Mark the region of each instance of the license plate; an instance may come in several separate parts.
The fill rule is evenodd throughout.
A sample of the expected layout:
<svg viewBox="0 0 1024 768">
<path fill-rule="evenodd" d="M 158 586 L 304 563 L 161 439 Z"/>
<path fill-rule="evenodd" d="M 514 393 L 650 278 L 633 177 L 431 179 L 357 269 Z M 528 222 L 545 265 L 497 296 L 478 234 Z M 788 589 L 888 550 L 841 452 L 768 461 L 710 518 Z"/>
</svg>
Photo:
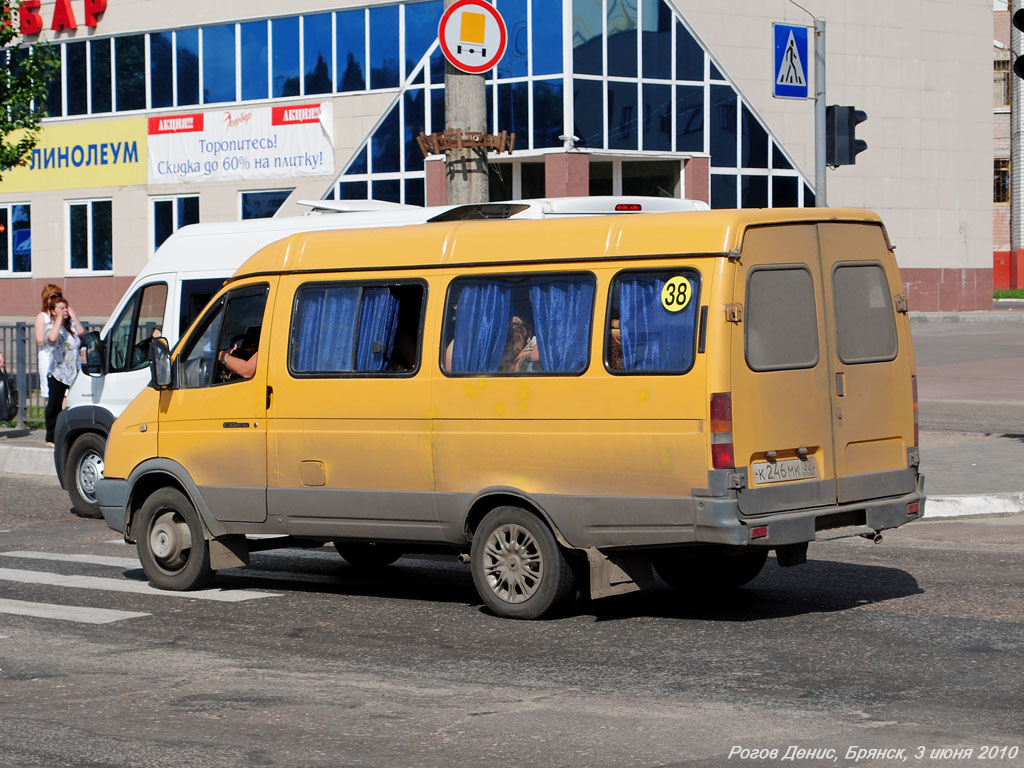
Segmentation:
<svg viewBox="0 0 1024 768">
<path fill-rule="evenodd" d="M 754 480 L 757 484 L 773 483 L 809 479 L 817 477 L 817 471 L 816 460 L 812 457 L 805 459 L 785 459 L 772 462 L 754 462 L 751 467 Z"/>
</svg>

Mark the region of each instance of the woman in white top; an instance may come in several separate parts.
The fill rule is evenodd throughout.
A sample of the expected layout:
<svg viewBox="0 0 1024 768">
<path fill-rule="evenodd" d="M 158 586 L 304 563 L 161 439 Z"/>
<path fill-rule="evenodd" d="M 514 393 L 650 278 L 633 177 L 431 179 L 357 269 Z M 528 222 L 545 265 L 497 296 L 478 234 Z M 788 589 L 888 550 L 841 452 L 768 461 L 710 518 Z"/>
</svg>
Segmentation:
<svg viewBox="0 0 1024 768">
<path fill-rule="evenodd" d="M 53 296 L 50 301 L 52 306 L 50 317 L 45 327 L 46 332 L 44 346 L 48 351 L 49 367 L 47 379 L 49 395 L 45 409 L 46 443 L 52 446 L 54 439 L 54 430 L 57 418 L 64 404 L 65 394 L 77 377 L 80 365 L 81 335 L 76 332 L 67 301 L 61 296 Z"/>
<path fill-rule="evenodd" d="M 47 323 L 51 318 L 51 297 L 62 295 L 62 289 L 57 284 L 49 283 L 44 286 L 41 296 L 42 302 L 41 310 L 35 318 L 35 337 L 37 344 L 37 357 L 40 394 L 45 401 L 48 397 L 48 384 L 47 380 L 49 369 L 49 347 L 45 345 L 47 328 Z M 75 330 L 79 337 L 84 336 L 84 328 L 81 324 L 75 311 L 69 307 L 69 311 Z"/>
</svg>

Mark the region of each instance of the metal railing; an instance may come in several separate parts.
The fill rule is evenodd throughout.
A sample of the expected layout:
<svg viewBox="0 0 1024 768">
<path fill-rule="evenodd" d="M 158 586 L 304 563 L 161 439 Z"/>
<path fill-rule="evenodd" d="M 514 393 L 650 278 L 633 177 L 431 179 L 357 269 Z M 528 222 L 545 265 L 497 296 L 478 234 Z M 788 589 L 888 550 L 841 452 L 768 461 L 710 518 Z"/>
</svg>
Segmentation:
<svg viewBox="0 0 1024 768">
<path fill-rule="evenodd" d="M 45 402 L 40 392 L 40 373 L 38 369 L 37 345 L 34 336 L 34 323 L 18 322 L 13 324 L 0 325 L 0 350 L 5 360 L 5 368 L 14 378 L 19 397 L 19 405 L 16 420 L 17 428 L 27 429 L 29 408 L 36 407 L 40 415 L 38 421 L 42 421 L 41 410 Z M 82 322 L 83 326 L 87 332 L 101 327 Z"/>
</svg>

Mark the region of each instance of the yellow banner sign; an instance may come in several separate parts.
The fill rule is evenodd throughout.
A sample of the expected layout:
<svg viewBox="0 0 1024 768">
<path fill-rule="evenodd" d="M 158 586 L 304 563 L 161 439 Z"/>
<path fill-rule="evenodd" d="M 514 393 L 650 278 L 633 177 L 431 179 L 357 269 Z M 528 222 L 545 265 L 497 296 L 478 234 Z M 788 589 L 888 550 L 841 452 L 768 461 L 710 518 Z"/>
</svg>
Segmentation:
<svg viewBox="0 0 1024 768">
<path fill-rule="evenodd" d="M 86 123 L 47 125 L 40 133 L 37 145 L 30 153 L 25 166 L 0 171 L 0 194 L 67 189 L 143 185 L 147 184 L 147 123 L 145 117 L 121 120 L 91 121 Z"/>
</svg>

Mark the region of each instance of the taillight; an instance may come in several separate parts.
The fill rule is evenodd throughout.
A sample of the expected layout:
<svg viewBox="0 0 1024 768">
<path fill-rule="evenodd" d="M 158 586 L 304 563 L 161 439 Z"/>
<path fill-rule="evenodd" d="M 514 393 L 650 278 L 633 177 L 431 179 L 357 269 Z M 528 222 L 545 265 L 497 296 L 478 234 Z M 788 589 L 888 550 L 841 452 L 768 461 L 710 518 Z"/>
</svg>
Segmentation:
<svg viewBox="0 0 1024 768">
<path fill-rule="evenodd" d="M 914 446 L 919 446 L 919 410 L 918 389 L 916 376 L 912 376 L 913 415 L 914 439 Z"/>
<path fill-rule="evenodd" d="M 633 203 L 619 203 L 615 205 L 614 211 L 619 212 L 642 212 L 643 208 L 641 204 Z"/>
<path fill-rule="evenodd" d="M 714 469 L 731 469 L 735 467 L 733 445 L 731 393 L 715 393 L 711 395 L 710 408 L 710 421 L 712 464 Z"/>
</svg>

